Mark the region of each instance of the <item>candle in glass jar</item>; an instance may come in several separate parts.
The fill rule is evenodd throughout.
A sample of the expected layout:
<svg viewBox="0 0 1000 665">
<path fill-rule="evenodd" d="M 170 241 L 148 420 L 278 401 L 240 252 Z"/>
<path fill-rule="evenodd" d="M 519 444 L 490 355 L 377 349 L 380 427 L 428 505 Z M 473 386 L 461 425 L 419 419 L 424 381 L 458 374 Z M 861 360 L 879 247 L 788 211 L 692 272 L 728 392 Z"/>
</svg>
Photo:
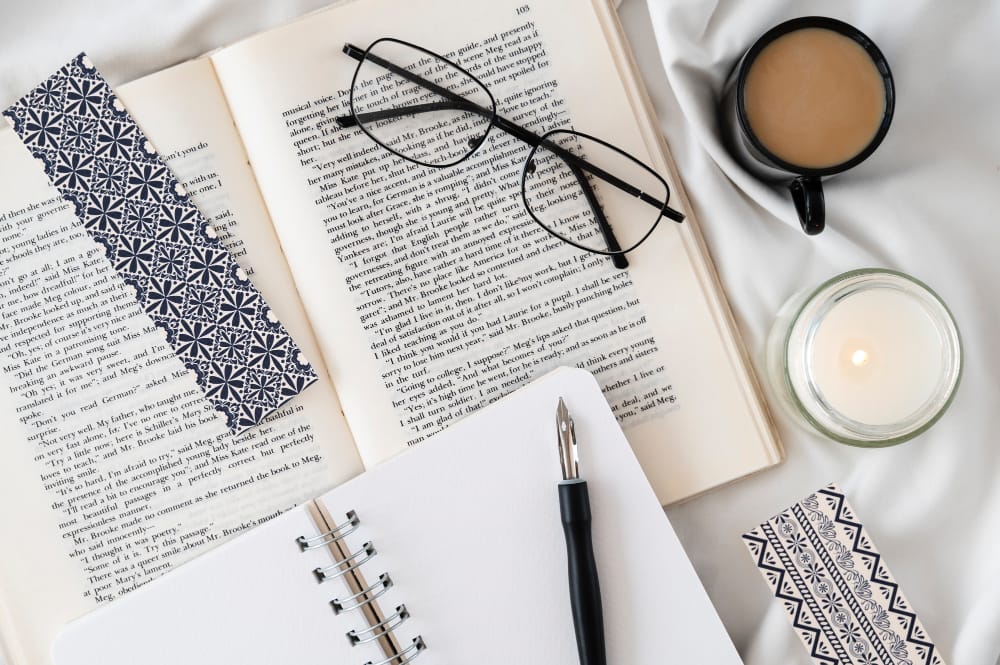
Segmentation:
<svg viewBox="0 0 1000 665">
<path fill-rule="evenodd" d="M 909 439 L 930 426 L 947 408 L 958 382 L 961 366 L 961 350 L 956 324 L 941 300 L 924 285 L 907 276 L 889 271 L 861 270 L 835 277 L 812 293 L 792 299 L 780 313 L 768 345 L 768 370 L 785 400 L 811 426 L 834 439 L 857 445 L 888 445 Z"/>
<path fill-rule="evenodd" d="M 832 307 L 817 325 L 810 347 L 809 359 L 817 390 L 830 406 L 846 417 L 862 423 L 886 425 L 903 420 L 915 412 L 935 394 L 943 369 L 941 349 L 942 339 L 935 322 L 918 302 L 895 289 L 881 288 L 854 293 Z"/>
</svg>

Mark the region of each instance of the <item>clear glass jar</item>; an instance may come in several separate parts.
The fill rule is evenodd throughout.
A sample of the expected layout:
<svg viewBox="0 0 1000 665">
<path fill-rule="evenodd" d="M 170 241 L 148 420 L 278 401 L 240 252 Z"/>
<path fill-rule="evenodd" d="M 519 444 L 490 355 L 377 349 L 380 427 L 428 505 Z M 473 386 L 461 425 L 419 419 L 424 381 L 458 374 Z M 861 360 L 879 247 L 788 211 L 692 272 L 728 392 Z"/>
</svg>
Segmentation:
<svg viewBox="0 0 1000 665">
<path fill-rule="evenodd" d="M 811 291 L 805 291 L 791 298 L 780 310 L 766 342 L 766 376 L 779 402 L 799 423 L 841 443 L 865 447 L 881 447 L 899 444 L 924 432 L 940 418 L 951 403 L 960 380 L 963 355 L 958 329 L 948 307 L 927 285 L 905 274 L 883 269 L 861 269 L 838 275 Z"/>
</svg>

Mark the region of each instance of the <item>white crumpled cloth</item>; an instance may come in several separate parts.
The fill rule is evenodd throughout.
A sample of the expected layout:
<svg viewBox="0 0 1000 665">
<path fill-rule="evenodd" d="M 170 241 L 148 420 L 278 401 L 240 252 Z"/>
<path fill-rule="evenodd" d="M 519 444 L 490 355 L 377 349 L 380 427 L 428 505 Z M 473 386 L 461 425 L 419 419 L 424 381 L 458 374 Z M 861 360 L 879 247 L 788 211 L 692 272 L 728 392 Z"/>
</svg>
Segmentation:
<svg viewBox="0 0 1000 665">
<path fill-rule="evenodd" d="M 782 611 L 772 599 L 739 538 L 742 532 L 832 480 L 846 490 L 909 598 L 951 665 L 995 665 L 1000 648 L 1000 449 L 995 433 L 999 428 L 1000 313 L 994 292 L 1000 273 L 1000 4 L 990 0 L 857 0 L 823 3 L 813 0 L 650 0 L 624 0 L 620 13 L 749 348 L 757 361 L 775 311 L 790 294 L 844 270 L 862 266 L 886 266 L 908 272 L 932 285 L 950 305 L 961 327 L 967 356 L 963 383 L 951 411 L 928 434 L 898 448 L 876 451 L 857 450 L 827 442 L 795 428 L 783 413 L 776 414 L 789 458 L 783 466 L 667 511 L 747 665 L 805 665 L 810 662 Z M 874 39 L 890 59 L 899 98 L 893 127 L 877 153 L 863 165 L 827 184 L 828 230 L 817 239 L 803 236 L 786 192 L 757 183 L 731 161 L 719 143 L 715 117 L 717 91 L 736 58 L 763 31 L 786 18 L 825 13 L 855 24 Z M 103 0 L 5 2 L 0 18 L 0 106 L 5 107 L 81 49 L 86 49 L 115 86 L 327 5 L 327 0 L 179 0 L 171 2 Z"/>
<path fill-rule="evenodd" d="M 797 428 L 783 412 L 775 413 L 788 454 L 785 465 L 667 511 L 747 665 L 805 665 L 811 662 L 779 604 L 772 599 L 739 538 L 741 533 L 828 482 L 836 480 L 847 493 L 923 623 L 951 665 L 995 665 L 1000 649 L 1000 308 L 1000 4 L 992 0 L 918 0 L 817 2 L 810 0 L 646 0 L 625 0 L 621 13 L 681 175 L 707 239 L 747 345 L 759 369 L 764 338 L 781 303 L 795 292 L 852 267 L 881 266 L 905 271 L 930 284 L 950 306 L 960 327 L 965 349 L 965 372 L 955 402 L 942 420 L 924 436 L 889 450 L 859 450 L 826 441 Z M 876 42 L 888 58 L 896 83 L 897 103 L 892 128 L 876 153 L 859 167 L 826 183 L 827 230 L 817 238 L 804 236 L 786 190 L 759 183 L 731 159 L 720 142 L 716 111 L 719 91 L 734 62 L 762 32 L 788 18 L 813 14 L 829 15 L 856 25 Z"/>
</svg>

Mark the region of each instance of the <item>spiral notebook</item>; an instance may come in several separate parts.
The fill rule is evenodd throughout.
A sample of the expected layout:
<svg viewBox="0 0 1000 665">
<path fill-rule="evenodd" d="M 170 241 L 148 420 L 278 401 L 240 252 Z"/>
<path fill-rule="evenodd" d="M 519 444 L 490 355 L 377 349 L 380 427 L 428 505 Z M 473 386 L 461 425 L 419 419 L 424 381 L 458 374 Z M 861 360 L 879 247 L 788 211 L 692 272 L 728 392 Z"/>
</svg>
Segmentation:
<svg viewBox="0 0 1000 665">
<path fill-rule="evenodd" d="M 577 663 L 577 652 L 570 612 L 565 551 L 556 490 L 559 474 L 553 411 L 559 395 L 564 397 L 575 420 L 583 469 L 591 487 L 595 551 L 601 576 L 609 663 L 741 663 L 737 654 L 593 377 L 582 370 L 561 368 L 414 449 L 184 565 L 138 591 L 68 626 L 54 645 L 56 665 L 127 665 L 325 663 L 336 665 L 444 664 Z"/>
</svg>

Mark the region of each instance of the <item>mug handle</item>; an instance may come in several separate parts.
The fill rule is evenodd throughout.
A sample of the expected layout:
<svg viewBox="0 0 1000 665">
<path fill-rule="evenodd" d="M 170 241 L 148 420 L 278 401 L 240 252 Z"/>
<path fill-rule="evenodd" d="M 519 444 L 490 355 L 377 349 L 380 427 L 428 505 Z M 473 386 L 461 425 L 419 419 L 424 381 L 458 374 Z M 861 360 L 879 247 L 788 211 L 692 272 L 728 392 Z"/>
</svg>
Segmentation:
<svg viewBox="0 0 1000 665">
<path fill-rule="evenodd" d="M 820 178 L 811 176 L 801 176 L 792 181 L 789 186 L 802 228 L 807 235 L 816 235 L 823 231 L 825 226 L 825 201 Z"/>
</svg>

